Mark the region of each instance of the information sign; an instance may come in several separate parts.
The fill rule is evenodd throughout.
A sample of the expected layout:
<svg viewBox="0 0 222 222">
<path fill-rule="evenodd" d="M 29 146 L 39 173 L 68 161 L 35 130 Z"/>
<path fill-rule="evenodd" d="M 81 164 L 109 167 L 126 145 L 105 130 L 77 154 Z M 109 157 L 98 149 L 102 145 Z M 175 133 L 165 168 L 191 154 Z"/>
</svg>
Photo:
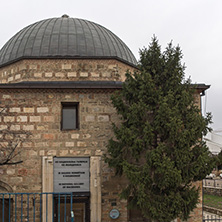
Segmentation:
<svg viewBox="0 0 222 222">
<path fill-rule="evenodd" d="M 83 158 L 79 157 L 77 158 L 73 157 L 69 157 L 65 158 L 55 157 L 54 160 L 54 192 L 89 192 L 89 158 Z"/>
</svg>

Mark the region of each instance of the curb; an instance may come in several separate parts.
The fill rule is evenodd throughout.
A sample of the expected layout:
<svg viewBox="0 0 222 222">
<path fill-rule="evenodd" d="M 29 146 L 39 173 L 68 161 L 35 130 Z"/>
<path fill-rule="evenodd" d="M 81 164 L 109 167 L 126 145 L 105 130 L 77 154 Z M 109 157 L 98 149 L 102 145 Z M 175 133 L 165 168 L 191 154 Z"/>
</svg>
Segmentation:
<svg viewBox="0 0 222 222">
<path fill-rule="evenodd" d="M 215 208 L 207 206 L 203 206 L 203 210 L 207 212 L 222 216 L 222 210 L 220 209 Z"/>
</svg>

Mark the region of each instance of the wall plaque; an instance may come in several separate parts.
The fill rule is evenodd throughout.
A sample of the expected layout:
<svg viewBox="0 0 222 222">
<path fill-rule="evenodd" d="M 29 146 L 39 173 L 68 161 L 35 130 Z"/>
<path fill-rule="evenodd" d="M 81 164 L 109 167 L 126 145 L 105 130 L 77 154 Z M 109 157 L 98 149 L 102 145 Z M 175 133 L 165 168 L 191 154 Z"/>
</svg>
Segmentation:
<svg viewBox="0 0 222 222">
<path fill-rule="evenodd" d="M 88 158 L 82 157 L 68 157 L 66 158 L 54 157 L 54 163 L 53 167 L 54 175 L 54 192 L 89 192 L 89 163 L 90 159 Z"/>
<path fill-rule="evenodd" d="M 109 213 L 110 218 L 115 219 L 119 218 L 120 214 L 118 209 L 112 209 Z"/>
</svg>

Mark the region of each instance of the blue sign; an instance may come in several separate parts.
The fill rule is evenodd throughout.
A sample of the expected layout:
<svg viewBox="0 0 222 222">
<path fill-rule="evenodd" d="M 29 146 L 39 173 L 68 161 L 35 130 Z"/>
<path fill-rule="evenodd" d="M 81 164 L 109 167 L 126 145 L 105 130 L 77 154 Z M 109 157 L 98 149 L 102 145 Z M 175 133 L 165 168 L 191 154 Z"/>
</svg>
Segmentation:
<svg viewBox="0 0 222 222">
<path fill-rule="evenodd" d="M 109 214 L 109 215 L 111 219 L 115 219 L 119 218 L 120 215 L 119 210 L 115 209 L 112 209 Z"/>
</svg>

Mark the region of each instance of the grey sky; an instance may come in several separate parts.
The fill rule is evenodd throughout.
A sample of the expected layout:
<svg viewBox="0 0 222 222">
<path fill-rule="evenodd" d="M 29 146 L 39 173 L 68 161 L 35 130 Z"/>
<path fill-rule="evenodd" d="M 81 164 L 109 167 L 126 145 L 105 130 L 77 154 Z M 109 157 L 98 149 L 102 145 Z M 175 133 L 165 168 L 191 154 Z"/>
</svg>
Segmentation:
<svg viewBox="0 0 222 222">
<path fill-rule="evenodd" d="M 138 50 L 148 45 L 154 33 L 158 38 L 163 50 L 172 39 L 174 45 L 180 45 L 184 55 L 184 61 L 187 67 L 186 72 L 187 77 L 191 76 L 192 82 L 210 84 L 211 88 L 207 92 L 206 96 L 203 100 L 203 104 L 204 112 L 212 112 L 214 124 L 211 126 L 215 129 L 222 128 L 222 102 L 219 101 L 222 96 L 222 91 L 221 84 L 222 76 L 220 63 L 222 58 L 221 52 L 222 32 L 222 1 L 220 0 L 122 0 L 114 0 L 110 1 L 100 0 L 40 0 L 36 1 L 26 0 L 10 0 L 1 2 L 0 23 L 1 32 L 0 37 L 0 48 L 16 33 L 23 28 L 33 23 L 48 18 L 59 17 L 66 13 L 71 17 L 86 19 L 97 23 L 107 28 L 113 32 L 123 40 L 133 52 L 137 59 L 139 58 Z"/>
</svg>

